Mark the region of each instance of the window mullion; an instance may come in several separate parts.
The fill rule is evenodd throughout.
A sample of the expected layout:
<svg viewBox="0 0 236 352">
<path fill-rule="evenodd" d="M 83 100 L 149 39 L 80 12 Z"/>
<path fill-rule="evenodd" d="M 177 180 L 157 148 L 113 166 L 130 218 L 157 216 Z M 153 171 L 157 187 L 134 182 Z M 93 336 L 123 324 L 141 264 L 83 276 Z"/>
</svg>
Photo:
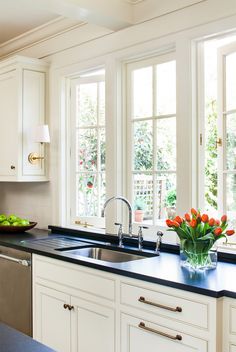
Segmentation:
<svg viewBox="0 0 236 352">
<path fill-rule="evenodd" d="M 154 118 L 152 119 L 153 123 L 152 122 L 153 130 L 153 168 L 152 172 L 153 182 L 153 222 L 154 226 L 156 223 L 156 219 L 158 219 L 158 215 L 157 210 L 158 203 L 157 198 L 158 200 L 157 187 L 157 179 L 155 171 L 157 166 L 157 119 Z M 156 65 L 154 65 L 153 68 L 153 116 L 156 116 L 156 95 L 157 97 L 156 90 Z"/>
</svg>

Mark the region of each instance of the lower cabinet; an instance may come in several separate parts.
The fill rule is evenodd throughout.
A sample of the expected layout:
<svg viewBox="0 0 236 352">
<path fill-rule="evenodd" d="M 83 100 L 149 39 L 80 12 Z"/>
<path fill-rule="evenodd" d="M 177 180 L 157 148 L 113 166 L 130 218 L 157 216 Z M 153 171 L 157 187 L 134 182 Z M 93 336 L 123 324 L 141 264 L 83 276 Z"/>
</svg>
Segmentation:
<svg viewBox="0 0 236 352">
<path fill-rule="evenodd" d="M 59 352 L 71 352 L 71 320 L 69 312 L 64 308 L 64 304 L 70 302 L 70 296 L 56 290 L 36 284 L 34 290 L 35 288 L 35 295 L 34 328 L 34 336 L 37 340 L 54 349 Z"/>
<path fill-rule="evenodd" d="M 121 352 L 141 352 L 145 351 L 152 352 L 165 352 L 169 351 L 174 352 L 207 352 L 207 341 L 205 341 L 187 334 L 164 327 L 145 320 L 141 320 L 135 317 L 123 314 L 121 318 Z"/>
<path fill-rule="evenodd" d="M 86 300 L 75 297 L 41 285 L 35 284 L 36 307 L 35 314 L 35 330 L 34 337 L 39 341 L 59 352 L 88 352 L 92 351 L 101 352 L 110 352 L 114 351 L 114 310 Z"/>
<path fill-rule="evenodd" d="M 217 299 L 197 294 L 121 276 L 42 256 L 33 255 L 33 338 L 49 346 L 58 352 L 202 352 L 236 352 L 234 335 L 236 323 L 236 310 L 233 302 L 229 301 L 225 307 L 228 313 L 228 322 L 225 326 L 232 336 L 225 335 L 225 346 L 222 350 L 222 329 L 221 316 L 222 306 Z M 227 325 L 231 322 L 231 328 Z"/>
</svg>

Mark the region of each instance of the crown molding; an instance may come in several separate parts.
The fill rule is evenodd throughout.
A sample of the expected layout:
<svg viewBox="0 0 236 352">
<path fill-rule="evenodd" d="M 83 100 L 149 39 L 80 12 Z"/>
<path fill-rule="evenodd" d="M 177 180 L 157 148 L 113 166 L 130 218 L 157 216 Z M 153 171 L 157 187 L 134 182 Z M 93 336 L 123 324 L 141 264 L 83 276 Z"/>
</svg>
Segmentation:
<svg viewBox="0 0 236 352">
<path fill-rule="evenodd" d="M 54 20 L 48 22 L 31 30 L 24 33 L 4 43 L 0 44 L 0 58 L 4 58 L 14 54 L 16 54 L 24 49 L 42 42 L 59 36 L 65 33 L 73 30 L 88 23 L 80 21 L 81 22 L 60 16 Z"/>
</svg>

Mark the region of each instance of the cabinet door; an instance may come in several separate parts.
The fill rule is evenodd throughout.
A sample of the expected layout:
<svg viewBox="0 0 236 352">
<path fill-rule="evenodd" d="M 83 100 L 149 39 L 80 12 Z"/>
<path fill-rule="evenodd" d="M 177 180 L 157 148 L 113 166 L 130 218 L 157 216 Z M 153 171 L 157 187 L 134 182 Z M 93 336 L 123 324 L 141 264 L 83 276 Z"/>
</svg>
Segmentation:
<svg viewBox="0 0 236 352">
<path fill-rule="evenodd" d="M 5 73 L 0 75 L 0 114 L 1 118 L 0 133 L 0 147 L 1 151 L 0 156 L 0 176 L 14 176 L 16 173 L 18 153 L 18 141 L 20 137 L 18 134 L 18 97 L 17 84 L 16 73 L 13 69 L 13 71 Z"/>
<path fill-rule="evenodd" d="M 203 340 L 193 337 L 184 333 L 172 330 L 162 326 L 157 325 L 147 321 L 142 321 L 138 318 L 123 314 L 121 318 L 121 352 L 141 352 L 145 351 L 152 352 L 195 352 L 207 352 L 207 342 Z M 179 334 L 183 338 L 180 340 L 175 340 L 170 337 L 174 337 Z M 160 335 L 163 333 L 169 335 L 167 336 Z"/>
<path fill-rule="evenodd" d="M 34 338 L 39 341 L 52 348 L 59 352 L 71 352 L 70 343 L 71 320 L 70 317 L 71 315 L 69 310 L 64 308 L 64 304 L 70 304 L 70 296 L 61 292 L 36 284 L 35 287 L 34 318 Z"/>
<path fill-rule="evenodd" d="M 75 308 L 71 311 L 72 313 L 72 352 L 114 352 L 114 310 L 101 305 L 80 298 L 72 297 L 71 300 L 71 305 Z"/>
</svg>

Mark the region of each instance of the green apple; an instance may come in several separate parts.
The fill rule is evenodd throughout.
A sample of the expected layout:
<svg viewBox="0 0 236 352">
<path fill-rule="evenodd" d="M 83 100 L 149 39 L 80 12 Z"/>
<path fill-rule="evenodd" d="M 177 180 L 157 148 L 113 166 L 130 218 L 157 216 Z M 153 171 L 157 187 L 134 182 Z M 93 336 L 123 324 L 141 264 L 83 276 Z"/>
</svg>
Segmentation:
<svg viewBox="0 0 236 352">
<path fill-rule="evenodd" d="M 23 220 L 19 221 L 19 225 L 21 226 L 25 226 L 29 225 L 29 221 L 25 219 L 21 219 Z"/>
<path fill-rule="evenodd" d="M 2 222 L 6 220 L 7 219 L 6 216 L 7 215 L 1 214 L 0 215 L 0 222 Z"/>
<path fill-rule="evenodd" d="M 8 222 L 13 223 L 17 221 L 17 215 L 16 217 L 13 213 L 12 215 L 8 216 L 7 221 L 10 221 Z"/>
<path fill-rule="evenodd" d="M 9 226 L 10 224 L 10 222 L 6 220 L 2 222 L 1 225 L 5 226 Z"/>
<path fill-rule="evenodd" d="M 20 225 L 18 221 L 16 221 L 10 225 L 14 226 L 20 226 Z"/>
</svg>

